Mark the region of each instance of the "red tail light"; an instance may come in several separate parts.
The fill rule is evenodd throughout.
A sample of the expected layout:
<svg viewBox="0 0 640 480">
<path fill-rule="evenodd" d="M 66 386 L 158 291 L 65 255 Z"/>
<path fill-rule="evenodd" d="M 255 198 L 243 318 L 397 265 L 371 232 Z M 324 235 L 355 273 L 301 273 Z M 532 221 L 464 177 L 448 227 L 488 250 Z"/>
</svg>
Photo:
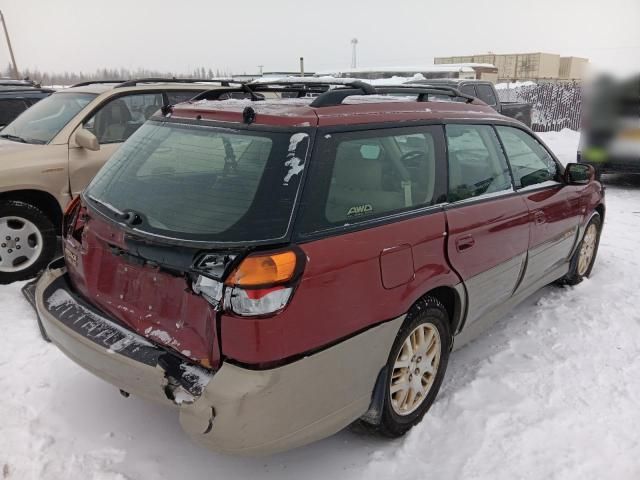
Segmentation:
<svg viewBox="0 0 640 480">
<path fill-rule="evenodd" d="M 62 233 L 64 238 L 66 238 L 70 235 L 80 242 L 81 240 L 81 234 L 85 224 L 86 219 L 84 214 L 85 210 L 81 203 L 81 198 L 78 196 L 74 198 L 65 211 L 63 218 L 63 229 Z"/>
<path fill-rule="evenodd" d="M 287 249 L 275 252 L 251 254 L 243 259 L 228 276 L 224 285 L 216 281 L 199 278 L 194 284 L 194 291 L 201 294 L 213 304 L 218 305 L 224 294 L 223 307 L 239 316 L 262 316 L 274 314 L 284 309 L 291 299 L 295 285 L 301 274 L 304 267 L 305 257 L 299 249 Z"/>
</svg>

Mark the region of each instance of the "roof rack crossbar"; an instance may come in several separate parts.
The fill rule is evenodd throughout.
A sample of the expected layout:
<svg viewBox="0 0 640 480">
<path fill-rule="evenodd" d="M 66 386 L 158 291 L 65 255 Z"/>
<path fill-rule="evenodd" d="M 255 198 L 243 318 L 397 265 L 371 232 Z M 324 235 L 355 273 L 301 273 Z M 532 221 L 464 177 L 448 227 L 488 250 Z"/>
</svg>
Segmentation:
<svg viewBox="0 0 640 480">
<path fill-rule="evenodd" d="M 219 83 L 223 86 L 230 86 L 230 84 L 238 84 L 242 86 L 243 82 L 233 80 L 228 78 L 214 79 L 183 78 L 174 78 L 151 77 L 149 78 L 144 78 L 125 81 L 116 86 L 116 88 L 132 87 L 142 83 Z"/>
<path fill-rule="evenodd" d="M 452 87 L 446 86 L 416 86 L 412 85 L 384 86 L 375 87 L 364 82 L 356 81 L 349 85 L 357 88 L 338 88 L 327 91 L 316 98 L 309 106 L 315 107 L 338 106 L 347 98 L 351 96 L 369 95 L 402 94 L 417 95 L 417 101 L 421 102 L 425 101 L 429 101 L 429 95 L 445 95 L 454 98 L 461 98 L 465 99 L 467 103 L 474 101 L 474 97 L 464 94 Z"/>
<path fill-rule="evenodd" d="M 314 99 L 310 104 L 311 107 L 317 108 L 341 105 L 346 98 L 353 96 L 365 96 L 375 94 L 373 93 L 369 93 L 361 88 L 336 88 L 323 93 Z"/>
<path fill-rule="evenodd" d="M 427 85 L 423 86 L 405 85 L 400 85 L 398 86 L 385 86 L 377 88 L 378 93 L 383 94 L 398 93 L 417 94 L 418 96 L 417 101 L 428 101 L 429 95 L 444 95 L 452 97 L 464 98 L 468 104 L 469 103 L 476 99 L 474 97 L 463 93 L 454 87 L 444 86 L 435 86 Z"/>
</svg>

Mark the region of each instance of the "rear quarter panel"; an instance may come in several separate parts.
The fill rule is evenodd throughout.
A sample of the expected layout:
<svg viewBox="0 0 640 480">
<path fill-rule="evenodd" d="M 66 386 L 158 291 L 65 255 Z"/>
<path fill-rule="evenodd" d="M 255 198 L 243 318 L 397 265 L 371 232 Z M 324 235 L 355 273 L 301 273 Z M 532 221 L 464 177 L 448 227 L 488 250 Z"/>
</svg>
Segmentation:
<svg viewBox="0 0 640 480">
<path fill-rule="evenodd" d="M 240 318 L 229 315 L 222 315 L 221 327 L 222 351 L 225 356 L 247 364 L 257 364 L 277 361 L 327 346 L 372 326 L 406 313 L 414 302 L 428 291 L 439 286 L 453 286 L 461 281 L 449 267 L 445 255 L 445 216 L 443 211 L 364 230 L 330 237 L 302 244 L 302 248 L 307 258 L 306 270 L 290 305 L 277 316 L 262 319 Z M 392 288 L 384 288 L 381 273 L 381 252 L 399 246 L 403 250 L 410 244 L 413 260 L 413 276 L 407 282 Z"/>
</svg>

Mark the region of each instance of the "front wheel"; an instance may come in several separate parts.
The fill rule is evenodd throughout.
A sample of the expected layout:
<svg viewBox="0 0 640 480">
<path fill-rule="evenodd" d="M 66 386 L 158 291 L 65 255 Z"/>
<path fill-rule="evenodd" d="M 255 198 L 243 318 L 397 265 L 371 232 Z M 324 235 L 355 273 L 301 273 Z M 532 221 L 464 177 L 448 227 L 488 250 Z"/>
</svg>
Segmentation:
<svg viewBox="0 0 640 480">
<path fill-rule="evenodd" d="M 590 276 L 596 257 L 598 249 L 602 223 L 599 215 L 595 214 L 589 222 L 586 228 L 581 242 L 570 262 L 570 269 L 566 276 L 561 279 L 561 283 L 571 285 L 575 285 L 579 283 L 585 278 Z"/>
<path fill-rule="evenodd" d="M 434 401 L 441 385 L 447 366 L 451 342 L 448 314 L 443 304 L 434 298 L 426 298 L 413 307 L 397 336 L 388 359 L 385 400 L 380 424 L 375 428 L 385 436 L 396 437 L 403 435 L 412 427 L 419 423 Z"/>
<path fill-rule="evenodd" d="M 47 264 L 54 256 L 56 245 L 56 235 L 54 226 L 50 219 L 38 208 L 25 202 L 15 201 L 0 202 L 0 284 L 6 284 L 20 280 L 25 280 L 35 277 Z"/>
</svg>

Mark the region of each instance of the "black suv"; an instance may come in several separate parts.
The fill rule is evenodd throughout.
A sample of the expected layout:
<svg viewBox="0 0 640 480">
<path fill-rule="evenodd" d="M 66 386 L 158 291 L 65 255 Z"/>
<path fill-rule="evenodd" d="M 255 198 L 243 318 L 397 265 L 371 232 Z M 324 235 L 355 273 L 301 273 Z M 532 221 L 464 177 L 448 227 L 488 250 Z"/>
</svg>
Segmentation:
<svg viewBox="0 0 640 480">
<path fill-rule="evenodd" d="M 8 124 L 26 109 L 51 94 L 54 90 L 43 88 L 38 84 L 30 80 L 12 80 L 0 79 L 0 129 Z"/>
</svg>

